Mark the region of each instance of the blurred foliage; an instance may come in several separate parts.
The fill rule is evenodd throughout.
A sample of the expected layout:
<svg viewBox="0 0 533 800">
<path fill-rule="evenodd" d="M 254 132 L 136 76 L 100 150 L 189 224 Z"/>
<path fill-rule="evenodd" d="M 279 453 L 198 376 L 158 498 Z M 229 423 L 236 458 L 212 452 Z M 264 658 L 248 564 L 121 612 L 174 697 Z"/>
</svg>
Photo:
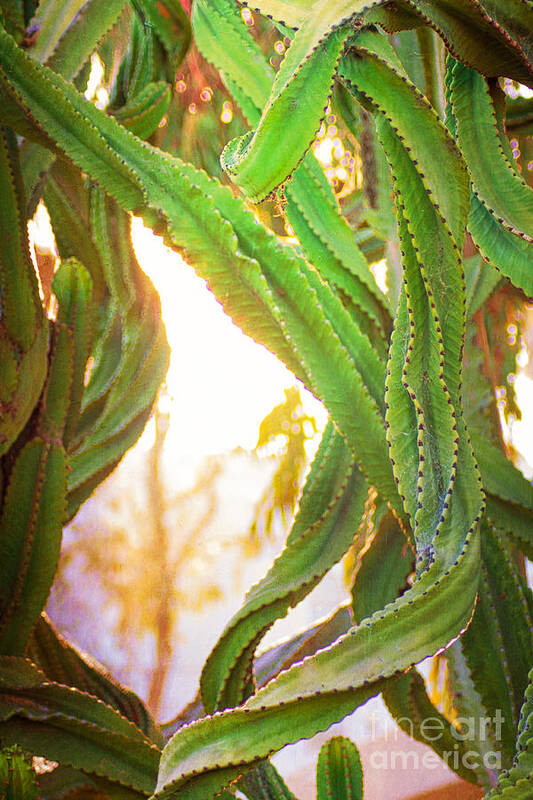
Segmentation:
<svg viewBox="0 0 533 800">
<path fill-rule="evenodd" d="M 258 550 L 263 537 L 272 537 L 276 530 L 286 530 L 294 514 L 300 494 L 302 481 L 309 462 L 305 444 L 313 439 L 317 432 L 316 420 L 304 411 L 298 387 L 291 387 L 285 390 L 285 401 L 274 408 L 261 422 L 255 452 L 260 456 L 265 452 L 278 462 L 272 479 L 256 507 L 253 521 L 250 528 L 250 538 L 245 548 L 251 555 Z"/>
<path fill-rule="evenodd" d="M 282 536 L 293 516 L 309 460 L 305 446 L 317 433 L 316 420 L 304 412 L 299 389 L 292 386 L 286 390 L 286 400 L 270 412 L 261 423 L 256 450 L 245 456 L 261 462 L 275 462 L 274 474 L 254 512 L 254 521 L 249 531 L 240 535 L 224 532 L 229 511 L 218 486 L 239 451 L 208 457 L 191 486 L 181 491 L 171 490 L 169 468 L 165 458 L 165 442 L 170 422 L 169 414 L 156 407 L 153 415 L 154 441 L 147 453 L 138 452 L 139 465 L 129 479 L 122 471 L 108 480 L 100 493 L 90 501 L 90 510 L 74 519 L 62 550 L 52 598 L 51 615 L 65 634 L 72 633 L 83 648 L 91 645 L 91 635 L 85 643 L 83 632 L 94 629 L 94 616 L 99 608 L 107 619 L 106 632 L 120 645 L 123 660 L 120 672 L 126 681 L 133 680 L 139 669 L 138 650 L 147 647 L 153 653 L 148 673 L 146 696 L 148 706 L 155 717 L 159 714 L 166 681 L 173 658 L 180 650 L 180 622 L 222 600 L 228 592 L 227 582 L 216 575 L 221 552 L 227 559 L 230 551 L 240 554 L 234 576 L 237 583 L 242 572 L 242 558 L 256 557 L 267 540 Z M 72 596 L 73 580 L 89 588 L 85 602 L 81 591 Z M 137 608 L 134 627 L 130 613 L 133 607 Z M 124 480 L 130 487 L 130 492 L 124 492 Z"/>
</svg>

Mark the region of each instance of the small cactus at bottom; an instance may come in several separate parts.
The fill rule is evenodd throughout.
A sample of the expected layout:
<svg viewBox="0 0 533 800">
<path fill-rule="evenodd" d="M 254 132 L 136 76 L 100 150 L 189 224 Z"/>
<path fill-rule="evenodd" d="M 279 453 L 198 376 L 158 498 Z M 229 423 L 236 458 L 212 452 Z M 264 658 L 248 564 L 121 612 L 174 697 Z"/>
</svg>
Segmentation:
<svg viewBox="0 0 533 800">
<path fill-rule="evenodd" d="M 349 738 L 337 736 L 329 739 L 322 747 L 319 754 L 317 765 L 317 800 L 363 800 L 363 771 L 360 757 L 357 747 Z"/>
<path fill-rule="evenodd" d="M 31 758 L 25 755 L 19 747 L 15 746 L 0 751 L 0 800 L 37 800 L 38 790 L 35 773 L 32 767 Z"/>
</svg>

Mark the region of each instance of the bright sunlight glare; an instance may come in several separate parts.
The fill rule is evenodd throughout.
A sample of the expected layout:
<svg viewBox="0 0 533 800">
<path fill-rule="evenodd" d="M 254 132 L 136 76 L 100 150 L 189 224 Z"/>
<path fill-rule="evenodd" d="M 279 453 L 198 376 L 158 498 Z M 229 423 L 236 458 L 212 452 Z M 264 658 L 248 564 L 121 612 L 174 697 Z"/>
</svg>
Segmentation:
<svg viewBox="0 0 533 800">
<path fill-rule="evenodd" d="M 93 53 L 91 57 L 91 69 L 86 90 L 84 94 L 84 97 L 89 100 L 93 99 L 98 88 L 104 76 L 104 68 L 100 59 L 96 53 Z"/>
<path fill-rule="evenodd" d="M 519 465 L 528 479 L 533 478 L 533 415 L 527 411 L 533 409 L 533 379 L 523 372 L 519 372 L 516 377 L 514 384 L 518 406 L 523 410 L 522 419 L 513 421 L 511 431 L 511 443 L 521 456 L 521 461 Z"/>
<path fill-rule="evenodd" d="M 31 244 L 43 249 L 55 250 L 55 243 L 54 236 L 49 216 L 46 208 L 41 201 L 38 205 L 33 219 L 28 221 L 28 231 Z"/>
<path fill-rule="evenodd" d="M 386 259 L 383 259 L 378 262 L 376 262 L 369 267 L 374 277 L 379 288 L 384 294 L 388 294 L 387 273 L 387 263 Z"/>
<path fill-rule="evenodd" d="M 132 224 L 132 241 L 141 266 L 153 281 L 161 296 L 162 312 L 172 353 L 167 382 L 171 411 L 167 446 L 179 458 L 185 455 L 197 457 L 228 451 L 237 447 L 252 449 L 256 444 L 260 422 L 274 406 L 284 401 L 284 389 L 294 384 L 295 378 L 271 353 L 248 338 L 232 322 L 195 272 L 175 253 L 169 250 L 159 238 L 138 219 L 134 218 Z M 315 417 L 320 428 L 326 424 L 326 414 L 321 404 L 301 387 L 302 398 L 307 412 Z"/>
</svg>

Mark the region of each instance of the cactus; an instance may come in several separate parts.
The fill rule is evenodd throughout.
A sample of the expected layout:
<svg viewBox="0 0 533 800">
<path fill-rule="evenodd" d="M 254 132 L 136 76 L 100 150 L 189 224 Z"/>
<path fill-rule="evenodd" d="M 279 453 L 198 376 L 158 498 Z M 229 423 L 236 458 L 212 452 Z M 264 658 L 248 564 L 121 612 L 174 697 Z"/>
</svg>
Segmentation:
<svg viewBox="0 0 533 800">
<path fill-rule="evenodd" d="M 356 746 L 346 737 L 337 736 L 330 739 L 323 745 L 318 758 L 317 769 L 317 800 L 363 800 L 363 778 L 360 758 Z"/>
<path fill-rule="evenodd" d="M 2 795 L 7 800 L 37 800 L 38 794 L 38 787 L 30 759 L 20 748 L 14 746 L 0 751 L 0 783 Z"/>
</svg>

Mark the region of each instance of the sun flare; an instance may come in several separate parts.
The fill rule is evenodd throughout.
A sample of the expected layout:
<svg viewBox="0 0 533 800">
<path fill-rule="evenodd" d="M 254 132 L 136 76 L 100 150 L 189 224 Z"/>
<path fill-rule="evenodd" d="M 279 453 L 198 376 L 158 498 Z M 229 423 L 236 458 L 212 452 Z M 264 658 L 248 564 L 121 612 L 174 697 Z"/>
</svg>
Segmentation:
<svg viewBox="0 0 533 800">
<path fill-rule="evenodd" d="M 205 284 L 177 253 L 173 252 L 138 219 L 132 220 L 132 238 L 137 256 L 143 269 L 153 281 L 161 296 L 162 312 L 172 353 L 166 384 L 170 401 L 171 419 L 167 443 L 176 454 L 202 457 L 240 447 L 248 449 L 255 447 L 260 422 L 273 407 L 284 400 L 284 389 L 294 384 L 296 379 L 275 356 L 243 334 L 231 321 Z M 306 411 L 315 417 L 320 428 L 325 425 L 326 413 L 322 405 L 301 386 L 301 392 Z"/>
</svg>

